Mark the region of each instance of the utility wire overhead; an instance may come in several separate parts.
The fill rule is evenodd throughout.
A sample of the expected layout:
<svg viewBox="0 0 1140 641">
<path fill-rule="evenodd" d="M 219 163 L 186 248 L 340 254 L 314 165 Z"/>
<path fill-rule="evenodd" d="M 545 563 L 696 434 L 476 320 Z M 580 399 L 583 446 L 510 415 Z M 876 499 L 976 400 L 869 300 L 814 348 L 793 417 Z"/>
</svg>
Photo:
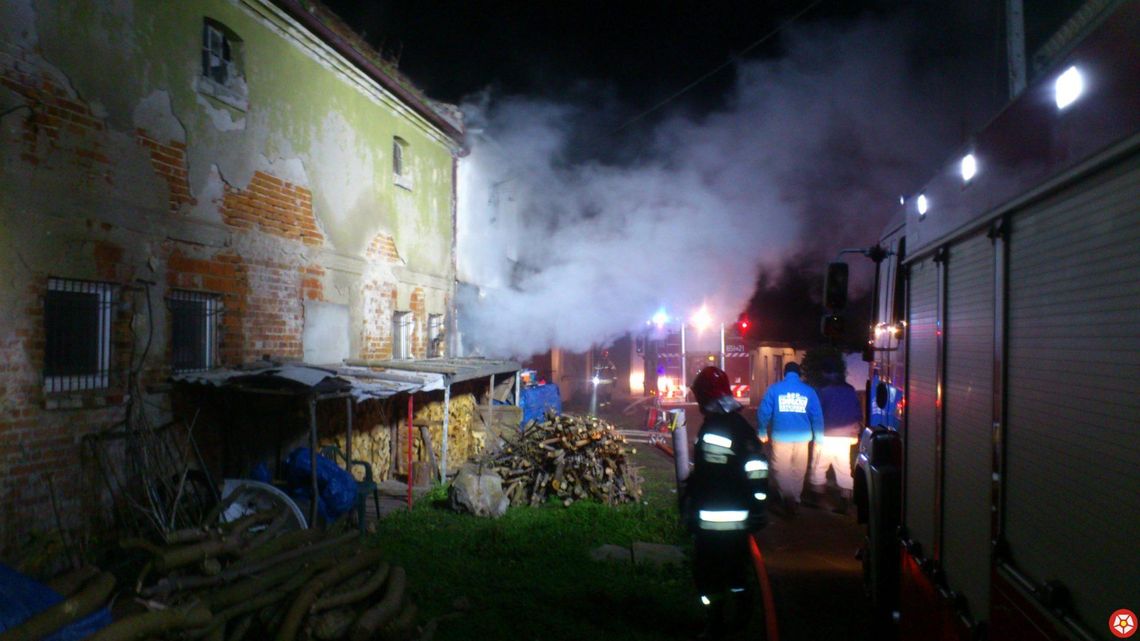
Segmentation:
<svg viewBox="0 0 1140 641">
<path fill-rule="evenodd" d="M 796 20 L 823 2 L 823 0 L 814 0 L 813 2 L 786 20 L 775 28 L 741 50 L 727 60 L 698 78 L 681 89 L 648 109 L 631 118 L 615 129 L 613 133 L 617 133 L 683 95 L 707 79 L 734 63 L 738 57 L 745 54 L 778 34 Z"/>
</svg>

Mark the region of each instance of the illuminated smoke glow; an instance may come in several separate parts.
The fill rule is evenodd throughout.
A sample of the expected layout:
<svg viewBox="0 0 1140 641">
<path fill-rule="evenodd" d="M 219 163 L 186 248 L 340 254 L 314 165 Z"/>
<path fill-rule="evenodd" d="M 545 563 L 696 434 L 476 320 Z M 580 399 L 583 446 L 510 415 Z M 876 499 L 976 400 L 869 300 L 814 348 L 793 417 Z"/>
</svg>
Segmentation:
<svg viewBox="0 0 1140 641">
<path fill-rule="evenodd" d="M 839 247 L 872 244 L 904 191 L 929 172 L 953 139 L 934 105 L 938 78 L 907 65 L 905 29 L 898 23 L 863 22 L 841 31 L 808 30 L 791 33 L 782 59 L 738 64 L 734 92 L 723 109 L 698 118 L 674 113 L 657 121 L 636 159 L 615 163 L 575 160 L 575 124 L 604 116 L 604 91 L 598 90 L 596 100 L 563 104 L 481 94 L 464 106 L 472 151 L 460 163 L 458 254 L 460 280 L 480 287 L 463 291 L 458 300 L 463 338 L 485 355 L 523 357 L 557 347 L 579 352 L 641 327 L 661 307 L 683 315 L 706 303 L 717 321 L 732 323 L 749 302 L 761 271 L 777 274 L 784 263 L 808 255 L 827 261 Z M 617 132 L 610 138 L 592 138 L 619 145 L 627 138 Z"/>
</svg>

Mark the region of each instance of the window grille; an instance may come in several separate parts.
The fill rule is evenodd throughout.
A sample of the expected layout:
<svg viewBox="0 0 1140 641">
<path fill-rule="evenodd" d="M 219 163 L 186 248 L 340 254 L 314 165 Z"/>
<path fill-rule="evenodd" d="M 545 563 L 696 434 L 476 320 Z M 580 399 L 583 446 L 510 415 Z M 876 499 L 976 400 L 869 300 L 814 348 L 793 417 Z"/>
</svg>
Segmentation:
<svg viewBox="0 0 1140 641">
<path fill-rule="evenodd" d="M 44 387 L 46 393 L 52 393 L 105 388 L 109 386 L 109 371 L 111 359 L 111 318 L 115 286 L 107 283 L 49 277 L 44 309 L 45 348 L 44 365 Z"/>
<path fill-rule="evenodd" d="M 431 314 L 428 318 L 428 342 L 427 355 L 429 358 L 442 357 L 444 354 L 443 316 L 439 314 Z"/>
<path fill-rule="evenodd" d="M 216 317 L 220 311 L 220 299 L 216 294 L 178 290 L 173 290 L 167 300 L 167 304 L 171 319 L 171 341 L 172 369 L 176 372 L 201 371 L 214 367 L 216 360 L 217 329 Z"/>
<path fill-rule="evenodd" d="M 411 347 L 412 331 L 414 323 L 414 319 L 411 312 L 395 312 L 393 315 L 393 338 L 392 349 L 393 359 L 407 359 L 411 358 Z"/>
</svg>

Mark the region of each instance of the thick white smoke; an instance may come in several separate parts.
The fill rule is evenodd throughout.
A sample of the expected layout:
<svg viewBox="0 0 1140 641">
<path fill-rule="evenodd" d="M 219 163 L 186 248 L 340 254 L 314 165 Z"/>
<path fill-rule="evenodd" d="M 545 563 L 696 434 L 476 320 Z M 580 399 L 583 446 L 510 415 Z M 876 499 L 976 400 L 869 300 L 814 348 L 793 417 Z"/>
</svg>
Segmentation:
<svg viewBox="0 0 1140 641">
<path fill-rule="evenodd" d="M 788 259 L 811 252 L 826 259 L 842 246 L 873 244 L 899 195 L 931 168 L 931 158 L 945 153 L 946 128 L 933 106 L 919 99 L 924 82 L 907 63 L 906 42 L 897 25 L 866 22 L 842 31 L 802 31 L 789 36 L 786 55 L 776 61 L 743 63 L 737 67 L 735 90 L 724 110 L 696 118 L 676 114 L 659 121 L 639 161 L 616 165 L 593 161 L 569 162 L 574 124 L 592 117 L 593 106 L 483 95 L 464 108 L 471 135 L 471 153 L 460 162 L 459 245 L 460 280 L 480 287 L 459 296 L 461 333 L 488 355 L 525 356 L 555 347 L 580 351 L 642 326 L 659 308 L 686 315 L 706 303 L 716 320 L 732 323 L 751 297 L 760 269 L 775 270 Z"/>
</svg>

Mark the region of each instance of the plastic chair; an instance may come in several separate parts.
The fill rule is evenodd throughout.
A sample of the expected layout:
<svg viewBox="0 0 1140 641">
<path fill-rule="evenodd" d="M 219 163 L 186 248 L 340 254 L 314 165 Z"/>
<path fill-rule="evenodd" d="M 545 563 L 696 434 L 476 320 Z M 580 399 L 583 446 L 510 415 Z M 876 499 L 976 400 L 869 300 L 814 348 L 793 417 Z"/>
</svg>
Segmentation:
<svg viewBox="0 0 1140 641">
<path fill-rule="evenodd" d="M 357 481 L 356 507 L 359 530 L 364 533 L 366 525 L 366 502 L 370 494 L 373 498 L 378 517 L 380 513 L 379 495 L 378 487 L 374 479 L 371 464 L 365 461 L 357 460 L 348 461 L 343 451 L 336 445 L 329 445 L 321 448 L 321 455 L 330 460 L 344 466 L 351 475 L 353 467 L 361 467 L 364 471 L 364 479 Z"/>
</svg>

